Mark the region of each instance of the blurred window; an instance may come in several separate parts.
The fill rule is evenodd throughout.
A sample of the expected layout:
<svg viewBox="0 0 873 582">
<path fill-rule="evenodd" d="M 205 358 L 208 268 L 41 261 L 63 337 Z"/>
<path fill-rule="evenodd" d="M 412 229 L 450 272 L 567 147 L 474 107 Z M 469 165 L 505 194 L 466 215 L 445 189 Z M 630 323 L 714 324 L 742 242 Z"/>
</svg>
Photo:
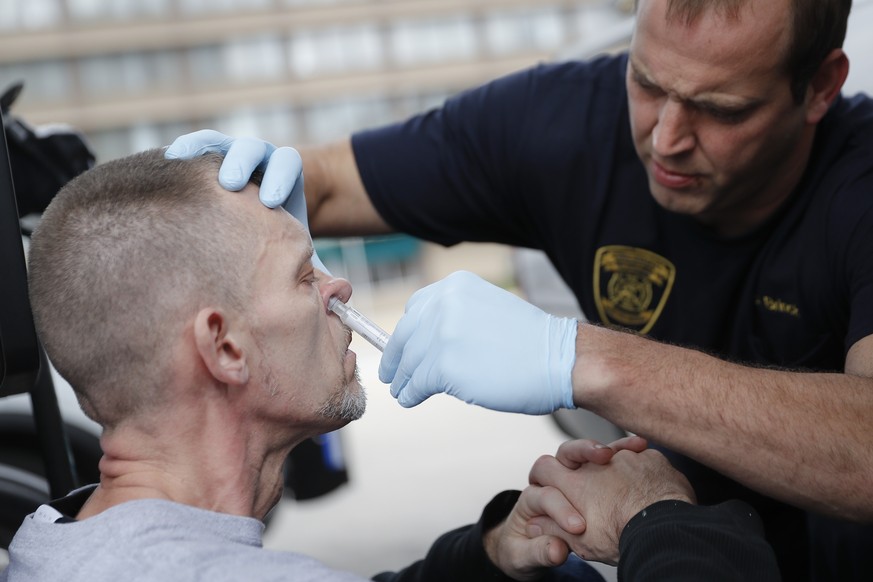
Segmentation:
<svg viewBox="0 0 873 582">
<path fill-rule="evenodd" d="M 162 88 L 176 88 L 182 83 L 183 77 L 178 56 L 172 52 L 163 51 L 155 53 L 137 53 L 118 55 L 118 65 L 120 74 L 118 89 L 128 93 L 135 93 Z"/>
<path fill-rule="evenodd" d="M 377 26 L 372 23 L 351 27 L 337 27 L 296 34 L 288 40 L 289 67 L 293 75 L 300 77 L 307 77 L 348 71 L 374 69 L 379 67 L 384 61 L 382 43 Z"/>
<path fill-rule="evenodd" d="M 13 82 L 24 81 L 24 89 L 22 94 L 19 98 L 19 102 L 35 103 L 56 102 L 61 102 L 68 98 L 73 88 L 72 74 L 66 63 L 61 61 L 42 61 L 34 63 L 15 65 L 3 65 L 0 69 L 0 89 L 4 89 Z"/>
<path fill-rule="evenodd" d="M 218 13 L 254 11 L 272 7 L 274 0 L 176 0 L 180 13 L 187 15 L 206 15 Z"/>
<path fill-rule="evenodd" d="M 178 88 L 184 79 L 180 62 L 175 53 L 163 51 L 159 52 L 129 53 L 112 55 L 88 57 L 81 60 L 80 65 L 83 94 L 90 97 L 107 97 L 115 95 L 127 95 L 169 88 Z"/>
<path fill-rule="evenodd" d="M 616 25 L 620 22 L 627 19 L 626 15 L 609 5 L 599 4 L 594 4 L 584 10 L 577 10 L 575 17 L 575 29 L 573 32 L 575 38 L 586 38 L 595 37 L 611 27 Z"/>
<path fill-rule="evenodd" d="M 397 63 L 405 66 L 424 63 L 459 60 L 476 56 L 477 49 L 476 30 L 473 22 L 465 18 L 455 17 L 456 18 L 425 21 L 399 21 L 393 25 L 390 36 L 392 56 Z"/>
<path fill-rule="evenodd" d="M 159 129 L 155 124 L 141 123 L 135 125 L 130 128 L 129 137 L 129 144 L 133 151 L 139 151 L 152 148 L 161 145 L 161 139 Z"/>
<path fill-rule="evenodd" d="M 222 50 L 228 75 L 232 81 L 248 81 L 256 79 L 265 79 L 278 78 L 284 76 L 285 71 L 283 49 L 283 43 L 280 37 L 273 35 L 264 35 L 259 37 L 229 41 Z"/>
<path fill-rule="evenodd" d="M 307 141 L 323 141 L 337 138 L 351 131 L 393 120 L 392 111 L 382 95 L 373 95 L 369 97 L 358 96 L 354 99 L 344 99 L 329 101 L 307 107 L 302 111 L 304 121 Z"/>
<path fill-rule="evenodd" d="M 262 107 L 240 107 L 221 116 L 210 122 L 210 127 L 214 127 L 229 135 L 248 136 L 256 136 L 277 144 L 293 143 L 293 139 L 299 131 L 292 111 L 283 105 L 271 105 Z"/>
<path fill-rule="evenodd" d="M 518 17 L 517 11 L 511 12 L 501 11 L 488 16 L 484 24 L 487 46 L 490 51 L 498 55 L 503 55 L 518 51 L 529 43 L 527 22 L 523 19 Z"/>
<path fill-rule="evenodd" d="M 2 16 L 0 14 L 0 30 L 33 29 L 38 29 L 54 27 L 61 24 L 63 16 L 60 0 L 3 0 Z"/>
<path fill-rule="evenodd" d="M 555 50 L 567 41 L 566 16 L 564 9 L 552 7 L 540 9 L 527 9 L 497 12 L 488 17 L 484 24 L 486 41 L 489 50 L 494 54 L 503 55 L 534 49 L 548 51 Z"/>
<path fill-rule="evenodd" d="M 349 69 L 374 69 L 379 67 L 384 63 L 383 45 L 378 24 L 365 24 L 359 26 L 347 28 L 343 33 L 343 43 L 346 63 Z"/>
<path fill-rule="evenodd" d="M 98 23 L 104 21 L 130 21 L 141 18 L 150 18 L 161 17 L 171 11 L 171 0 L 59 0 L 66 3 L 70 19 L 73 23 Z"/>
<path fill-rule="evenodd" d="M 95 155 L 98 162 L 100 163 L 128 155 L 134 151 L 131 146 L 130 128 L 107 130 L 89 132 L 86 137 L 91 148 Z"/>
<path fill-rule="evenodd" d="M 557 8 L 550 8 L 531 14 L 530 20 L 532 45 L 537 49 L 552 51 L 563 45 L 565 41 L 565 21 L 563 11 Z"/>
<path fill-rule="evenodd" d="M 222 57 L 222 48 L 219 44 L 210 46 L 200 46 L 192 48 L 187 51 L 188 63 L 188 71 L 193 85 L 208 85 L 220 83 L 227 77 L 224 60 Z"/>
<path fill-rule="evenodd" d="M 367 0 L 280 0 L 285 5 L 291 7 L 306 7 L 319 6 L 327 4 L 331 5 L 344 4 L 351 4 L 369 1 Z"/>
</svg>

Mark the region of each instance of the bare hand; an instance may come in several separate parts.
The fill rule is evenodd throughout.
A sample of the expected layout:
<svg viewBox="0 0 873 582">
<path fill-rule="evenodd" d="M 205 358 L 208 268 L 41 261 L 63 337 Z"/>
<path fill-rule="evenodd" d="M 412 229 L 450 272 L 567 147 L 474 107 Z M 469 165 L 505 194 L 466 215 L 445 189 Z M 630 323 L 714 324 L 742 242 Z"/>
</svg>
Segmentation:
<svg viewBox="0 0 873 582">
<path fill-rule="evenodd" d="M 609 463 L 616 452 L 623 450 L 628 450 L 639 453 L 647 449 L 647 443 L 644 438 L 637 436 L 629 436 L 618 440 L 607 445 L 588 439 L 580 439 L 568 441 L 561 444 L 555 456 L 560 463 L 570 469 L 576 469 L 589 462 L 602 465 Z"/>
<path fill-rule="evenodd" d="M 527 532 L 529 521 L 540 516 L 546 519 L 562 532 L 570 532 L 574 535 L 582 534 L 585 528 L 583 519 L 561 492 L 551 487 L 543 487 L 532 485 L 523 491 L 509 516 L 501 524 L 484 534 L 484 545 L 490 560 L 504 573 L 517 580 L 534 580 L 542 576 L 542 569 L 562 565 L 569 555 L 570 549 L 566 542 L 559 537 L 548 535 L 529 536 Z"/>
<path fill-rule="evenodd" d="M 535 517 L 528 522 L 527 534 L 535 539 L 541 536 L 554 536 L 563 540 L 572 550 L 585 559 L 617 564 L 619 557 L 618 549 L 621 532 L 632 517 L 648 506 L 658 501 L 672 499 L 694 503 L 695 497 L 693 490 L 684 475 L 675 470 L 661 453 L 653 450 L 638 452 L 628 449 L 617 451 L 607 465 L 586 462 L 573 470 L 564 464 L 585 457 L 585 446 L 569 445 L 564 451 L 558 451 L 562 461 L 552 457 L 541 457 L 534 466 L 530 475 L 531 484 L 558 489 L 586 519 L 586 528 L 581 534 L 565 529 L 559 522 L 544 516 Z"/>
</svg>

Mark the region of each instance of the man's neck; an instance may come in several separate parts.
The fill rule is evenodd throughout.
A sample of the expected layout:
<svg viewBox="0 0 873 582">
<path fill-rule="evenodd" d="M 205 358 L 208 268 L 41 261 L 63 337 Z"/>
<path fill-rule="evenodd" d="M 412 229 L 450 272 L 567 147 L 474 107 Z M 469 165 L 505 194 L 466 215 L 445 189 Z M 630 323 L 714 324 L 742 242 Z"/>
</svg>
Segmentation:
<svg viewBox="0 0 873 582">
<path fill-rule="evenodd" d="M 227 415 L 212 413 L 193 418 L 162 418 L 160 430 L 142 430 L 133 423 L 105 432 L 100 441 L 105 454 L 100 462 L 101 482 L 77 517 L 83 519 L 125 502 L 144 499 L 162 499 L 228 514 L 262 518 L 277 501 L 282 491 L 282 464 L 296 441 L 276 448 L 275 443 L 264 444 L 257 433 Z"/>
</svg>

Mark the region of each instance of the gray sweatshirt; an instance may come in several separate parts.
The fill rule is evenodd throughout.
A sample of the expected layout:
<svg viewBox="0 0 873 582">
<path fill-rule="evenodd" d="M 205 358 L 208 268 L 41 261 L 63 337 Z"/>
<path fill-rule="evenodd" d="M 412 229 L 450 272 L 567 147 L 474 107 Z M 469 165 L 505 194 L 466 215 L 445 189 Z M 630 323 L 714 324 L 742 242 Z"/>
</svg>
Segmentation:
<svg viewBox="0 0 873 582">
<path fill-rule="evenodd" d="M 9 548 L 10 564 L 0 575 L 0 582 L 85 582 L 190 581 L 201 580 L 210 582 L 255 580 L 260 581 L 277 580 L 301 582 L 359 582 L 364 579 L 351 573 L 333 570 L 314 559 L 300 554 L 270 551 L 262 548 L 263 524 L 256 519 L 223 514 L 167 501 L 151 499 L 127 502 L 82 521 L 65 521 L 61 513 L 46 504 L 25 519 Z"/>
</svg>

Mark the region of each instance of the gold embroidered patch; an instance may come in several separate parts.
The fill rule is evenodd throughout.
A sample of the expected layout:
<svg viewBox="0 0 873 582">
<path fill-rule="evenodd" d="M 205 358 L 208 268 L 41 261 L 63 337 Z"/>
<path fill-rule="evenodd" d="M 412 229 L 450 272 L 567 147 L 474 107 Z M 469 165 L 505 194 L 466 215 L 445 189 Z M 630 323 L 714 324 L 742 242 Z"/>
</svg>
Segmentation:
<svg viewBox="0 0 873 582">
<path fill-rule="evenodd" d="M 601 320 L 605 325 L 629 328 L 643 335 L 649 332 L 662 312 L 675 280 L 676 270 L 671 261 L 649 250 L 629 246 L 612 245 L 599 248 L 595 256 L 594 273 L 594 287 L 595 301 Z"/>
</svg>

